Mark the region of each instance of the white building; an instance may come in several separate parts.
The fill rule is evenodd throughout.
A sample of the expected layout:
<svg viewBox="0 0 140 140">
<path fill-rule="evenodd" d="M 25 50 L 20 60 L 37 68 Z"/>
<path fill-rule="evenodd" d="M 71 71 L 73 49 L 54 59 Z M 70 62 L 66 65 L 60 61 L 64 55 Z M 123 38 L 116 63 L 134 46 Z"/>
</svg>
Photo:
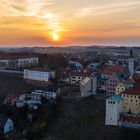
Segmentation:
<svg viewBox="0 0 140 140">
<path fill-rule="evenodd" d="M 35 68 L 33 69 L 25 69 L 24 72 L 24 79 L 33 80 L 47 82 L 51 79 L 54 79 L 55 77 L 55 72 L 54 71 L 50 71 L 44 68 Z"/>
<path fill-rule="evenodd" d="M 35 100 L 41 100 L 42 96 L 43 97 L 47 99 L 55 99 L 60 96 L 61 92 L 60 88 L 56 88 L 52 87 L 54 88 L 49 88 L 44 91 L 42 90 L 35 90 L 32 92 L 31 93 L 31 98 Z"/>
<path fill-rule="evenodd" d="M 55 99 L 61 95 L 61 91 L 60 88 L 50 88 L 46 90 L 45 89 L 43 97 L 45 97 L 47 99 Z"/>
<path fill-rule="evenodd" d="M 91 78 L 87 77 L 86 77 L 80 82 L 80 86 L 81 96 L 84 97 L 88 96 L 92 94 L 92 84 L 91 86 L 92 82 L 91 84 Z"/>
<path fill-rule="evenodd" d="M 96 95 L 96 91 L 97 87 L 96 88 L 97 84 L 97 80 L 95 76 L 94 78 L 89 77 L 85 77 L 80 83 L 80 87 L 81 97 L 86 97 L 92 95 Z"/>
<path fill-rule="evenodd" d="M 115 95 L 107 99 L 106 100 L 106 112 L 105 125 L 117 125 L 115 126 L 119 125 L 119 116 L 122 109 L 122 102 L 120 102 L 124 99 L 120 96 L 122 95 Z"/>
<path fill-rule="evenodd" d="M 0 59 L 0 69 L 6 69 L 6 68 L 10 69 L 14 69 L 23 68 L 31 66 L 37 66 L 38 64 L 38 57 L 34 56 L 17 56 L 7 55 L 5 56 L 1 56 Z"/>
</svg>

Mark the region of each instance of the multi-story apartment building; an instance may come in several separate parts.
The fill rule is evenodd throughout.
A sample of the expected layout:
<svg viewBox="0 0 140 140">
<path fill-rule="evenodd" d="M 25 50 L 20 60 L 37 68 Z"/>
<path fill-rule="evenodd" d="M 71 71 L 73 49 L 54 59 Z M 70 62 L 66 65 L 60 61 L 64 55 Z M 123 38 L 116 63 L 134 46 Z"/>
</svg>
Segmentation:
<svg viewBox="0 0 140 140">
<path fill-rule="evenodd" d="M 35 67 L 37 68 L 28 69 L 24 69 L 24 74 L 23 78 L 28 80 L 32 80 L 39 81 L 47 82 L 51 79 L 54 79 L 55 77 L 55 72 L 53 71 L 51 71 L 47 69 L 39 67 Z"/>
<path fill-rule="evenodd" d="M 80 81 L 82 81 L 85 77 L 90 76 L 90 72 L 86 70 L 79 70 L 77 71 L 73 71 L 71 72 L 67 71 L 63 72 L 61 79 L 61 82 L 62 80 L 65 84 L 74 85 L 79 85 Z"/>
<path fill-rule="evenodd" d="M 0 58 L 0 69 L 16 69 L 28 67 L 33 66 L 37 66 L 38 64 L 38 57 L 37 57 L 33 55 L 23 55 L 25 56 L 21 55 L 23 56 L 16 55 L 12 56 L 13 55 L 2 55 Z"/>
<path fill-rule="evenodd" d="M 106 83 L 106 95 L 110 95 L 108 96 L 113 95 L 115 95 L 116 91 L 116 88 L 119 83 L 128 79 L 129 77 L 129 75 L 128 74 L 123 72 L 124 73 L 120 72 L 118 73 L 114 73 L 108 76 L 108 79 Z"/>
</svg>

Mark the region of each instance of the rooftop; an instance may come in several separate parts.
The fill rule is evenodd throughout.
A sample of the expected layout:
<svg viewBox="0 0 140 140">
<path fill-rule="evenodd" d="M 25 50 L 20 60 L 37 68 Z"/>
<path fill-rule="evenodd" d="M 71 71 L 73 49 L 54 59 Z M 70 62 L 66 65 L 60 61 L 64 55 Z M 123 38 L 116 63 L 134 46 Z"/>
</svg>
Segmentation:
<svg viewBox="0 0 140 140">
<path fill-rule="evenodd" d="M 31 58 L 38 58 L 34 55 L 32 55 L 30 54 L 31 55 L 27 55 L 23 54 L 25 55 L 19 54 L 14 54 L 10 53 L 12 54 L 0 54 L 0 60 L 5 60 L 14 59 L 18 59 Z"/>
<path fill-rule="evenodd" d="M 89 77 L 85 77 L 80 83 L 82 86 L 86 85 L 86 83 L 90 81 L 90 78 Z"/>
<path fill-rule="evenodd" d="M 122 94 L 127 94 L 136 95 L 140 95 L 140 81 L 137 81 L 134 85 L 134 87 L 130 89 L 123 92 Z"/>
<path fill-rule="evenodd" d="M 108 66 L 104 69 L 104 73 L 110 74 L 124 72 L 128 72 L 128 69 L 125 67 L 121 65 L 117 65 L 113 66 Z"/>
<path fill-rule="evenodd" d="M 124 98 L 121 97 L 121 95 L 115 95 L 110 97 L 109 96 L 108 100 L 111 100 L 119 102 L 120 101 Z"/>
<path fill-rule="evenodd" d="M 136 82 L 132 79 L 128 79 L 122 82 L 125 84 L 134 84 Z"/>
<path fill-rule="evenodd" d="M 47 72 L 51 72 L 52 71 L 46 68 L 40 67 L 33 67 L 35 68 L 31 68 L 30 70 L 35 71 Z"/>
</svg>

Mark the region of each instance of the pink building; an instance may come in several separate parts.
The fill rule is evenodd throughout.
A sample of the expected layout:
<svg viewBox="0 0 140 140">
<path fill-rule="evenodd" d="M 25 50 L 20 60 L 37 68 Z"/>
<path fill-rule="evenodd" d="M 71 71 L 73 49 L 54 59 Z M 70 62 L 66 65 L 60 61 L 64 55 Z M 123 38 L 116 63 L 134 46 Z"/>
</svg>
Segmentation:
<svg viewBox="0 0 140 140">
<path fill-rule="evenodd" d="M 108 96 L 113 95 L 114 95 L 116 91 L 116 86 L 121 82 L 128 79 L 129 77 L 130 76 L 126 73 L 120 73 L 122 72 L 118 73 L 115 73 L 108 75 L 108 79 L 106 83 L 106 95 L 110 95 Z"/>
</svg>

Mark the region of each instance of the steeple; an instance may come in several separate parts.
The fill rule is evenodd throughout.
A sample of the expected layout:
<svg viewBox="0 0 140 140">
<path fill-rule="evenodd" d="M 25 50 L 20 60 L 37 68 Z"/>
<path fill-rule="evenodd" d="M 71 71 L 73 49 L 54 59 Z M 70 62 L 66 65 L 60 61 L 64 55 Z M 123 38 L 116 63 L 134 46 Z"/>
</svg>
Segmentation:
<svg viewBox="0 0 140 140">
<path fill-rule="evenodd" d="M 130 74 L 130 78 L 132 79 L 134 72 L 134 61 L 133 50 L 130 50 L 130 52 L 128 62 L 128 66 Z"/>
</svg>

